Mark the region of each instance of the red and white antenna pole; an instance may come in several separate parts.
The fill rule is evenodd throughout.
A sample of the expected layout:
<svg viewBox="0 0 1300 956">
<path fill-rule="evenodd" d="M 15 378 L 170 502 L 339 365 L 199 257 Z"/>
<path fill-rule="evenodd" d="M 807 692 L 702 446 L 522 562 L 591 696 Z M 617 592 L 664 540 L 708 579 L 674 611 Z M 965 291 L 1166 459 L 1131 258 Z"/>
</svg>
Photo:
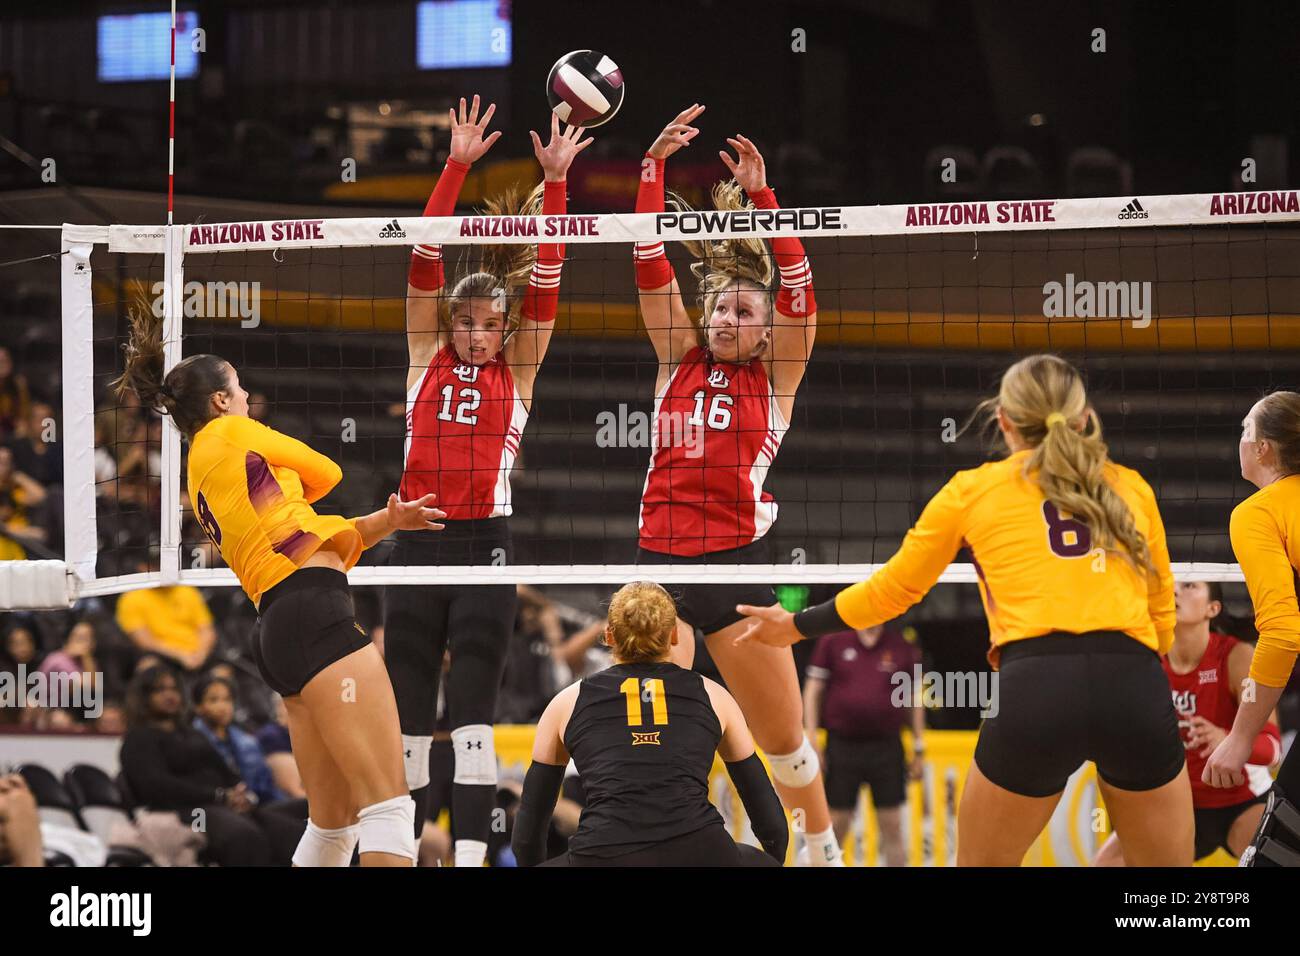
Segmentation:
<svg viewBox="0 0 1300 956">
<path fill-rule="evenodd" d="M 174 151 L 175 121 L 175 62 L 176 40 L 176 0 L 171 1 L 171 41 L 169 87 L 169 133 L 167 222 L 169 226 L 173 224 Z"/>
</svg>

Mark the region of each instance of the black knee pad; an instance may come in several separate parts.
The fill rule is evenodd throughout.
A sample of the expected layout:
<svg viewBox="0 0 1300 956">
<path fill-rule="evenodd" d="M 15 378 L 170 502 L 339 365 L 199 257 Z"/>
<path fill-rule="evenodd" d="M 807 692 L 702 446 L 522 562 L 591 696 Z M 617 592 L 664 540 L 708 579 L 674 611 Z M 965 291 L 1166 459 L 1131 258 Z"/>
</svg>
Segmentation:
<svg viewBox="0 0 1300 956">
<path fill-rule="evenodd" d="M 1274 786 L 1269 792 L 1264 814 L 1250 845 L 1243 854 L 1239 865 L 1243 867 L 1300 867 L 1300 809 L 1286 797 L 1278 787 Z"/>
</svg>

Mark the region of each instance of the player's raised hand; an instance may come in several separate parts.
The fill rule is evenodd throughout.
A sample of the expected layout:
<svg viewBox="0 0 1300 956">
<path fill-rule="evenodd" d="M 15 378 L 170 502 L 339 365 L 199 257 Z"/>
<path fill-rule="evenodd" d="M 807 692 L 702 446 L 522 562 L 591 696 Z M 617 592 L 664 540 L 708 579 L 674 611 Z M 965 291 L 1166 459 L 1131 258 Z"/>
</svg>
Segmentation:
<svg viewBox="0 0 1300 956">
<path fill-rule="evenodd" d="M 491 118 L 495 111 L 495 105 L 490 103 L 480 119 L 479 115 L 480 99 L 476 93 L 468 110 L 465 97 L 459 99 L 459 115 L 454 108 L 449 110 L 451 137 L 450 158 L 466 164 L 471 164 L 483 156 L 501 135 L 501 131 L 494 131 L 484 140 L 484 133 Z"/>
<path fill-rule="evenodd" d="M 387 513 L 390 526 L 395 530 L 442 530 L 445 526 L 435 522 L 446 517 L 446 512 L 431 506 L 436 497 L 435 493 L 429 493 L 418 499 L 405 502 L 400 500 L 397 494 L 390 494 L 387 504 Z"/>
<path fill-rule="evenodd" d="M 552 182 L 563 181 L 575 156 L 595 141 L 593 137 L 582 139 L 585 127 L 567 126 L 561 134 L 558 116 L 552 111 L 551 116 L 551 139 L 544 147 L 537 132 L 530 130 L 536 158 L 543 169 L 546 180 Z"/>
<path fill-rule="evenodd" d="M 699 132 L 698 128 L 691 125 L 694 121 L 706 109 L 704 105 L 694 104 L 677 115 L 658 136 L 648 151 L 651 157 L 658 160 L 666 159 L 681 148 L 688 145 Z"/>
<path fill-rule="evenodd" d="M 1202 775 L 1202 782 L 1218 788 L 1227 788 L 1239 786 L 1246 782 L 1244 767 L 1251 750 L 1253 741 L 1230 732 L 1219 744 L 1207 760 Z"/>
<path fill-rule="evenodd" d="M 760 191 L 767 187 L 765 168 L 765 163 L 761 154 L 755 145 L 743 135 L 738 134 L 734 137 L 728 137 L 726 141 L 737 153 L 738 158 L 734 161 L 725 150 L 719 152 L 720 157 L 740 186 L 749 194 Z"/>
<path fill-rule="evenodd" d="M 775 604 L 767 607 L 744 605 L 737 605 L 737 612 L 749 619 L 751 625 L 733 642 L 737 645 L 750 642 L 765 644 L 776 647 L 788 647 L 802 640 L 803 635 L 795 628 L 793 621 L 794 615 L 779 604 Z"/>
</svg>

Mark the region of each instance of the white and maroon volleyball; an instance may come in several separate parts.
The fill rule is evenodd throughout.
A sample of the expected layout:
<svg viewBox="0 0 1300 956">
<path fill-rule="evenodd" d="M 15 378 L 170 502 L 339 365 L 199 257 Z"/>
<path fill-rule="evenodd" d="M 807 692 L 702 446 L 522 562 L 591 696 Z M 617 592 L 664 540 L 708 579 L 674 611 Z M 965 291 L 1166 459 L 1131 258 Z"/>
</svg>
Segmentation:
<svg viewBox="0 0 1300 956">
<path fill-rule="evenodd" d="M 569 53 L 559 59 L 552 68 L 547 79 L 547 94 L 552 109 L 560 119 L 568 124 L 590 128 L 604 124 L 616 114 L 622 103 L 624 92 L 623 77 L 618 67 L 608 56 L 592 50 L 577 50 Z"/>
</svg>

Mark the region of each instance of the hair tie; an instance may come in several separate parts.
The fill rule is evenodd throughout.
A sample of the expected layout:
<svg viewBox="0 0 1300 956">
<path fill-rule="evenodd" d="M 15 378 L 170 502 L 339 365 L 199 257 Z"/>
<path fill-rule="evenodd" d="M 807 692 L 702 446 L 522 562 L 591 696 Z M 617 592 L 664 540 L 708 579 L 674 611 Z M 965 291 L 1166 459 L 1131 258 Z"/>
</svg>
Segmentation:
<svg viewBox="0 0 1300 956">
<path fill-rule="evenodd" d="M 1045 422 L 1045 427 L 1049 430 L 1057 424 L 1063 424 L 1067 423 L 1066 416 L 1060 412 L 1053 412 L 1046 417 Z"/>
</svg>

